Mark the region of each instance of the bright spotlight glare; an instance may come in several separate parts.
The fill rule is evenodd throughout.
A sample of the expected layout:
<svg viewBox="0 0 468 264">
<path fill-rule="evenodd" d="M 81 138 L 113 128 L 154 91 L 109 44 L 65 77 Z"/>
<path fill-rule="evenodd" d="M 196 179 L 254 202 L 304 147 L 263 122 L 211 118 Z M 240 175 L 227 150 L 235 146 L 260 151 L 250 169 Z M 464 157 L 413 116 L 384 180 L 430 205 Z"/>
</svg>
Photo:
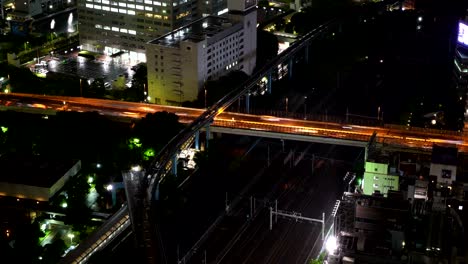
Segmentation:
<svg viewBox="0 0 468 264">
<path fill-rule="evenodd" d="M 137 165 L 135 166 L 134 166 L 130 169 L 133 171 L 137 172 L 141 171 L 141 166 Z"/>
<path fill-rule="evenodd" d="M 332 236 L 329 236 L 326 242 L 325 246 L 327 251 L 331 254 L 338 248 L 337 241 L 336 237 Z"/>
</svg>

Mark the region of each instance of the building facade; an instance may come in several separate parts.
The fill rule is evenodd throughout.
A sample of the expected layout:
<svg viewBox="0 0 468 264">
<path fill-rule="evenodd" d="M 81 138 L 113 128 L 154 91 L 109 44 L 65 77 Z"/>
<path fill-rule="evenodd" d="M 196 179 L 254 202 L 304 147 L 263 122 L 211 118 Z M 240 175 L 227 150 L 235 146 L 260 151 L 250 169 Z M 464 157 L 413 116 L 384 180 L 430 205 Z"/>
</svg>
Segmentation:
<svg viewBox="0 0 468 264">
<path fill-rule="evenodd" d="M 256 2 L 248 1 L 243 2 L 234 0 L 229 2 L 230 9 L 228 14 L 222 17 L 214 16 L 207 16 L 147 43 L 146 49 L 148 73 L 148 93 L 150 102 L 160 104 L 179 105 L 183 102 L 196 100 L 205 82 L 210 79 L 216 79 L 231 70 L 241 70 L 249 74 L 253 72 L 256 60 L 256 22 L 257 14 L 255 6 Z"/>
<path fill-rule="evenodd" d="M 222 15 L 228 12 L 227 4 L 227 0 L 200 0 L 199 3 L 199 13 L 204 17 L 211 15 Z"/>
<path fill-rule="evenodd" d="M 128 54 L 130 58 L 139 61 L 146 61 L 145 50 L 145 43 L 157 37 L 167 33 L 193 20 L 197 15 L 197 0 L 158 0 L 158 1 L 146 0 L 78 0 L 78 6 L 80 41 L 82 49 L 111 55 L 121 52 Z"/>
<path fill-rule="evenodd" d="M 390 190 L 395 191 L 399 190 L 399 175 L 388 175 L 389 168 L 388 164 L 373 162 L 366 162 L 365 166 L 365 170 L 363 182 L 362 181 L 364 195 L 371 195 L 377 191 L 381 194 L 386 195 Z"/>
</svg>

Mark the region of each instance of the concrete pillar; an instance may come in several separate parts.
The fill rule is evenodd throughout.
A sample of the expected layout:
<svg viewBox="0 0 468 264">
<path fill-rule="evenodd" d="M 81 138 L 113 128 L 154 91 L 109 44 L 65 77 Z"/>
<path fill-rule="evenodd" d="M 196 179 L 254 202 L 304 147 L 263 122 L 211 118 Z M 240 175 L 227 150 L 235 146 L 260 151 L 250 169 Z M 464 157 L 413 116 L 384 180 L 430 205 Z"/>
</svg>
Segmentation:
<svg viewBox="0 0 468 264">
<path fill-rule="evenodd" d="M 172 168 L 172 172 L 176 177 L 177 175 L 177 169 L 178 159 L 177 154 L 174 154 L 173 159 Z"/>
<path fill-rule="evenodd" d="M 198 129 L 195 133 L 195 148 L 196 150 L 200 150 L 199 139 L 199 135 L 200 133 Z"/>
<path fill-rule="evenodd" d="M 290 58 L 288 62 L 288 75 L 290 79 L 292 78 L 293 70 L 293 62 L 294 58 Z"/>
<path fill-rule="evenodd" d="M 117 190 L 122 189 L 124 188 L 124 184 L 121 182 L 116 182 L 111 184 L 112 188 L 110 191 L 111 191 L 112 199 L 112 206 L 114 207 L 116 204 L 116 194 Z"/>
<path fill-rule="evenodd" d="M 210 137 L 210 124 L 207 124 L 206 129 L 206 139 L 205 150 L 209 149 L 208 148 Z"/>
<path fill-rule="evenodd" d="M 272 90 L 272 72 L 270 71 L 267 76 L 267 93 L 270 94 L 271 94 Z"/>
<path fill-rule="evenodd" d="M 248 93 L 245 95 L 246 109 L 246 113 L 249 114 L 250 112 L 250 93 Z"/>
</svg>

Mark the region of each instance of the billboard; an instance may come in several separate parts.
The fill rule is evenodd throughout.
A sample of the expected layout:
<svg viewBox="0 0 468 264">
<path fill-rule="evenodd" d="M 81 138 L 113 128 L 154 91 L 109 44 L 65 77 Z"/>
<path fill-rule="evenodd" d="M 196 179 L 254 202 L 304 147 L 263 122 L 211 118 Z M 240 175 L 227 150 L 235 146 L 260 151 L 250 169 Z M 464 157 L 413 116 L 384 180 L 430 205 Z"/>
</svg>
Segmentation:
<svg viewBox="0 0 468 264">
<path fill-rule="evenodd" d="M 459 22 L 458 38 L 458 42 L 463 45 L 468 46 L 468 25 L 465 24 L 461 22 Z"/>
</svg>

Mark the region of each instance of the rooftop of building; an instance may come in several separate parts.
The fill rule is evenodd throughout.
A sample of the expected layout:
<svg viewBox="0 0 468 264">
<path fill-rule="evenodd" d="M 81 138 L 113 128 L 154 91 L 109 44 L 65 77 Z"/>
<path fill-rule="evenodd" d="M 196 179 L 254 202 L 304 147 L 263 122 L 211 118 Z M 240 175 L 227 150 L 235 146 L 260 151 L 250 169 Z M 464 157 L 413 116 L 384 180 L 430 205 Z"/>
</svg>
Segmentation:
<svg viewBox="0 0 468 264">
<path fill-rule="evenodd" d="M 188 41 L 196 43 L 204 40 L 214 36 L 220 33 L 233 26 L 233 21 L 226 17 L 212 16 L 207 16 L 177 29 L 151 41 L 148 43 L 153 44 L 167 46 L 177 46 L 184 41 Z"/>
<path fill-rule="evenodd" d="M 0 182 L 6 182 L 14 184 L 22 184 L 31 186 L 44 187 L 49 188 L 54 184 L 78 162 L 78 160 L 58 160 L 56 159 L 52 160 L 37 156 L 24 157 L 18 155 L 8 154 L 0 157 Z"/>
</svg>

